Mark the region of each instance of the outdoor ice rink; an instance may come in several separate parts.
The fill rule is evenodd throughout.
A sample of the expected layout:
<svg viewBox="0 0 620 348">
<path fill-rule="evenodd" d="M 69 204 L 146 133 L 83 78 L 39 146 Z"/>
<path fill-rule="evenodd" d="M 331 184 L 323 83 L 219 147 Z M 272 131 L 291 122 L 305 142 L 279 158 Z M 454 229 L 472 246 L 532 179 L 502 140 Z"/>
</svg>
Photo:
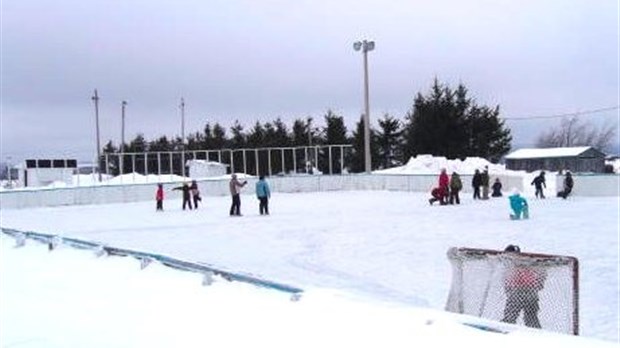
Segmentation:
<svg viewBox="0 0 620 348">
<path fill-rule="evenodd" d="M 520 245 L 523 251 L 576 256 L 580 262 L 580 310 L 581 336 L 617 341 L 619 316 L 619 197 L 590 198 L 572 197 L 565 201 L 553 197 L 541 201 L 529 196 L 531 219 L 524 221 L 510 221 L 507 197 L 474 202 L 469 194 L 462 194 L 460 206 L 429 206 L 427 194 L 383 191 L 355 191 L 289 194 L 273 193 L 270 205 L 271 216 L 259 216 L 257 198 L 249 194 L 242 195 L 242 217 L 228 217 L 229 197 L 204 197 L 202 206 L 196 211 L 182 211 L 178 193 L 167 192 L 163 213 L 155 213 L 155 202 L 81 206 L 0 211 L 2 227 L 56 234 L 100 242 L 113 246 L 159 253 L 187 260 L 203 262 L 223 269 L 252 274 L 305 289 L 328 288 L 408 305 L 443 309 L 450 288 L 451 270 L 445 252 L 452 246 L 500 249 L 511 243 Z"/>
</svg>

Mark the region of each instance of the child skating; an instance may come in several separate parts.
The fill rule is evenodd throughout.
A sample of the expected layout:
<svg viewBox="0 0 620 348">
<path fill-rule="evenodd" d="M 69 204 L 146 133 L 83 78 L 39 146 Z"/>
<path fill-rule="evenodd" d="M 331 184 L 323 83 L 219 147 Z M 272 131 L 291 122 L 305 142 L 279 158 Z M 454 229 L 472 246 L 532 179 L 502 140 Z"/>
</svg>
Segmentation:
<svg viewBox="0 0 620 348">
<path fill-rule="evenodd" d="M 522 197 L 517 189 L 513 189 L 513 193 L 509 197 L 510 206 L 513 213 L 509 215 L 512 220 L 529 219 L 529 215 L 528 204 L 526 199 Z"/>
</svg>

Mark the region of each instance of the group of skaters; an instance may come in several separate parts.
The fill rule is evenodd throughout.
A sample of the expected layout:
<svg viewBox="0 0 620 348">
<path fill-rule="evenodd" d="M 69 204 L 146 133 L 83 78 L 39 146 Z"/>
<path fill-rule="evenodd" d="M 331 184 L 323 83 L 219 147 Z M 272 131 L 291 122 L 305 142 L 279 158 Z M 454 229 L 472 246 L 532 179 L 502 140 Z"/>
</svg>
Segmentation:
<svg viewBox="0 0 620 348">
<path fill-rule="evenodd" d="M 453 172 L 451 176 L 448 175 L 446 169 L 442 167 L 439 177 L 438 186 L 431 190 L 431 197 L 429 201 L 430 206 L 437 201 L 441 205 L 456 204 L 460 204 L 459 192 L 462 190 L 463 186 L 460 176 L 457 172 Z M 498 177 L 490 187 L 490 179 L 487 165 L 483 171 L 476 169 L 472 178 L 473 199 L 485 200 L 489 199 L 489 186 L 491 189 L 491 197 L 502 197 L 502 183 Z M 520 195 L 519 191 L 515 187 L 508 198 L 512 212 L 510 218 L 516 220 L 529 218 L 529 213 L 527 200 Z M 540 174 L 535 177 L 531 183 L 535 188 L 535 194 L 536 198 L 545 199 L 544 190 L 546 186 L 545 172 L 541 170 Z M 572 191 L 574 183 L 571 172 L 567 170 L 563 182 L 563 189 L 557 193 L 557 196 L 566 199 Z"/>
<path fill-rule="evenodd" d="M 440 205 L 455 204 L 460 204 L 460 200 L 459 193 L 463 187 L 462 181 L 460 176 L 457 172 L 453 172 L 451 176 L 448 175 L 446 169 L 442 168 L 439 177 L 439 182 L 438 186 L 432 189 L 431 194 L 432 196 L 429 200 L 430 205 L 438 201 Z M 478 199 L 485 200 L 489 199 L 489 185 L 490 179 L 487 165 L 483 171 L 476 169 L 472 178 L 473 198 L 474 200 Z M 502 184 L 499 178 L 496 178 L 491 188 L 492 190 L 491 197 L 502 197 Z"/>
<path fill-rule="evenodd" d="M 172 191 L 182 191 L 182 209 L 197 210 L 202 198 L 196 180 L 192 180 L 190 184 L 184 183 L 180 186 L 172 188 Z M 232 201 L 229 212 L 230 216 L 241 216 L 241 199 L 240 194 L 242 189 L 247 185 L 247 181 L 242 181 L 238 179 L 237 175 L 233 173 L 229 182 L 229 189 Z M 255 188 L 257 198 L 259 201 L 259 211 L 260 215 L 269 215 L 269 208 L 270 188 L 264 176 L 260 176 Z M 163 211 L 164 191 L 163 184 L 159 183 L 156 193 L 156 211 Z"/>
</svg>

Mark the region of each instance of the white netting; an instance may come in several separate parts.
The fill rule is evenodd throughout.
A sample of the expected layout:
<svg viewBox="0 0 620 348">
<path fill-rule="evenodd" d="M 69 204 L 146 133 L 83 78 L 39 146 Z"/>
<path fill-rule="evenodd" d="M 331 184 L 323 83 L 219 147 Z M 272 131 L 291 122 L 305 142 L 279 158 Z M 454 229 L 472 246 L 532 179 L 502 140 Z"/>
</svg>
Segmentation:
<svg viewBox="0 0 620 348">
<path fill-rule="evenodd" d="M 448 257 L 451 263 L 453 272 L 451 288 L 446 307 L 448 311 L 467 314 L 495 320 L 514 323 L 559 332 L 577 334 L 578 316 L 577 260 L 572 257 L 521 253 L 506 253 L 481 249 L 451 248 L 448 252 Z"/>
</svg>

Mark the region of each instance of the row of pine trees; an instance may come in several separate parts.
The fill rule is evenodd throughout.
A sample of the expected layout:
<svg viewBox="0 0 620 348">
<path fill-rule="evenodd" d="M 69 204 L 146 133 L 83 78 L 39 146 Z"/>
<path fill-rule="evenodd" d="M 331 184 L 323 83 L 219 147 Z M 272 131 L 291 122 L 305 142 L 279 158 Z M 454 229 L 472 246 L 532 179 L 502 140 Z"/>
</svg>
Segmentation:
<svg viewBox="0 0 620 348">
<path fill-rule="evenodd" d="M 378 120 L 378 128 L 371 128 L 371 147 L 372 169 L 381 169 L 402 165 L 411 157 L 420 154 L 429 154 L 451 158 L 480 157 L 496 162 L 510 150 L 512 137 L 500 116 L 499 106 L 490 107 L 478 105 L 468 94 L 467 88 L 461 83 L 454 89 L 435 80 L 429 92 L 417 95 L 411 108 L 402 119 L 385 113 Z M 202 132 L 189 133 L 184 145 L 180 137 L 170 139 L 166 135 L 149 141 L 140 133 L 128 144 L 116 147 L 110 140 L 104 148 L 104 153 L 131 152 L 137 153 L 188 150 L 212 150 L 249 148 L 290 147 L 347 144 L 352 146 L 351 152 L 346 154 L 347 169 L 351 172 L 364 172 L 364 137 L 362 116 L 350 133 L 342 117 L 329 109 L 323 117 L 325 127 L 316 127 L 312 117 L 294 120 L 290 128 L 279 118 L 271 122 L 257 123 L 247 129 L 237 120 L 228 131 L 222 125 L 206 123 Z"/>
</svg>

